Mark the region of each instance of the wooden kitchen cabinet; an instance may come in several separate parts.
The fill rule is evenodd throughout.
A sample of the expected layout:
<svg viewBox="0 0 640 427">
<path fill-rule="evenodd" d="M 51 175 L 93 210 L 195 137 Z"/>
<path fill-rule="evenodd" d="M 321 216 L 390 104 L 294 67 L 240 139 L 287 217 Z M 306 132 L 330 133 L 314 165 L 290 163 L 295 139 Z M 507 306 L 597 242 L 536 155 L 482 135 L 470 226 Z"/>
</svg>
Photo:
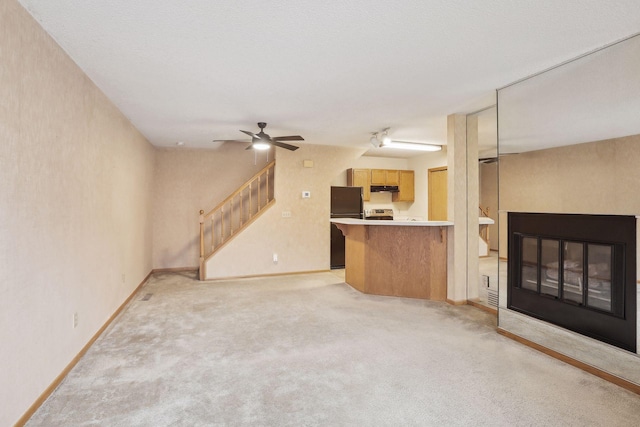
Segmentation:
<svg viewBox="0 0 640 427">
<path fill-rule="evenodd" d="M 372 169 L 371 172 L 371 185 L 386 185 L 386 175 L 385 170 L 379 169 Z"/>
<path fill-rule="evenodd" d="M 371 174 L 369 169 L 347 169 L 347 185 L 355 187 L 363 187 L 363 201 L 369 201 L 370 199 Z"/>
<path fill-rule="evenodd" d="M 371 169 L 371 185 L 392 185 L 396 186 L 399 185 L 399 172 L 401 172 L 397 170 L 375 169 Z"/>
<path fill-rule="evenodd" d="M 415 197 L 415 187 L 414 183 L 415 179 L 415 174 L 413 170 L 398 170 L 399 177 L 399 181 L 398 186 L 399 190 L 397 193 L 393 193 L 392 198 L 392 202 L 413 202 Z"/>
<path fill-rule="evenodd" d="M 386 184 L 384 185 L 401 185 L 399 184 L 400 178 L 400 172 L 402 171 L 396 170 L 385 170 L 386 178 Z"/>
<path fill-rule="evenodd" d="M 347 185 L 363 187 L 363 201 L 370 201 L 370 189 L 371 185 L 389 185 L 398 186 L 399 192 L 392 194 L 392 202 L 413 202 L 415 197 L 414 179 L 415 179 L 413 170 L 360 169 L 347 169 Z"/>
</svg>

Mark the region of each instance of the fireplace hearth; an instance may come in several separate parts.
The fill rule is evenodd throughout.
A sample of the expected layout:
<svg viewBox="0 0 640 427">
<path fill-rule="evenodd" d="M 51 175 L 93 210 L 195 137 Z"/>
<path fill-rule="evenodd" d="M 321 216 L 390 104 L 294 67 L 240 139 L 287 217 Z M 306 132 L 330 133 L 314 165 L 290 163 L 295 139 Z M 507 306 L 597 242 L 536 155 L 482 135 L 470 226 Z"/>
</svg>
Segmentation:
<svg viewBox="0 0 640 427">
<path fill-rule="evenodd" d="M 525 213 L 509 213 L 508 220 L 509 245 L 508 282 L 508 308 L 633 352 L 636 348 L 636 218 L 632 216 Z"/>
</svg>

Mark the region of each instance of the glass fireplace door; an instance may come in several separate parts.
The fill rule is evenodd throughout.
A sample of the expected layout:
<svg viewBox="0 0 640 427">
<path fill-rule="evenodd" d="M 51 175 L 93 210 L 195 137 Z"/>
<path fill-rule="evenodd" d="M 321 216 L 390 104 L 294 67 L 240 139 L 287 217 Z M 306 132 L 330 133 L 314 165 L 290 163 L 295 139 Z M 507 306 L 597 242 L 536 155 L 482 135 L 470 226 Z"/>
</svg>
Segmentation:
<svg viewBox="0 0 640 427">
<path fill-rule="evenodd" d="M 631 351 L 636 349 L 635 318 L 636 306 L 635 253 L 636 219 L 632 216 L 520 213 L 509 213 L 509 255 L 507 307 Z"/>
</svg>

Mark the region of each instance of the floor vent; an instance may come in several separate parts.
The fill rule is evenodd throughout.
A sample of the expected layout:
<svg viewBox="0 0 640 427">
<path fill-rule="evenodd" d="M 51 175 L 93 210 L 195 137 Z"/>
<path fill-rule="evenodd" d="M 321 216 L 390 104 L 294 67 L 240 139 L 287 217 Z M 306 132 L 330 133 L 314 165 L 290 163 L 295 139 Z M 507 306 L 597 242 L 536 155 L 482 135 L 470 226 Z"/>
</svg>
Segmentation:
<svg viewBox="0 0 640 427">
<path fill-rule="evenodd" d="M 149 301 L 153 294 L 149 293 L 148 293 L 140 300 L 145 301 Z"/>
<path fill-rule="evenodd" d="M 487 289 L 487 301 L 488 305 L 494 307 L 498 308 L 498 295 L 497 290 L 491 289 Z"/>
</svg>

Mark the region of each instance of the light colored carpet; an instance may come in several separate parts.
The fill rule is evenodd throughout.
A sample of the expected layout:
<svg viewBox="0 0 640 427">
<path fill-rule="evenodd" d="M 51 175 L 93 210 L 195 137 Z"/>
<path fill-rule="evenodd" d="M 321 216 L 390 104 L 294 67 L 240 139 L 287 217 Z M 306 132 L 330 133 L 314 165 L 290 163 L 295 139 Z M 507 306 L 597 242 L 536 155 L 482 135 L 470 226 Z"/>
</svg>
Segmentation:
<svg viewBox="0 0 640 427">
<path fill-rule="evenodd" d="M 636 426 L 640 425 L 640 396 L 625 390 L 496 334 L 494 317 L 476 308 L 435 302 L 364 295 L 346 285 L 338 275 L 331 273 L 312 274 L 210 283 L 199 283 L 192 274 L 155 274 L 29 422 L 28 426 L 318 426 Z M 153 294 L 147 302 L 141 299 L 147 294 Z"/>
</svg>

